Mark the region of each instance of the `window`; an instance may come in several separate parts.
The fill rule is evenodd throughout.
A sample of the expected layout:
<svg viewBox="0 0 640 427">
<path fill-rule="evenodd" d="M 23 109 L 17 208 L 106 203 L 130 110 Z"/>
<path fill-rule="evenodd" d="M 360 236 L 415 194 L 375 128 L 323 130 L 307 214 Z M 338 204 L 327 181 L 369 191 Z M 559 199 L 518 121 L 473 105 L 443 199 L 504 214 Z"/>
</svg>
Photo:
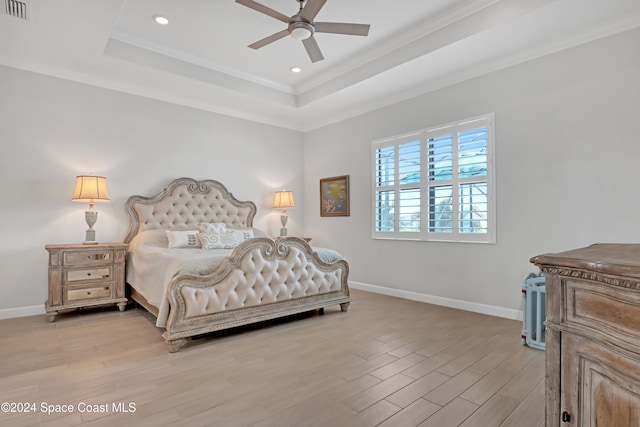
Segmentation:
<svg viewBox="0 0 640 427">
<path fill-rule="evenodd" d="M 484 116 L 373 142 L 374 183 L 373 188 L 373 238 L 417 240 L 495 243 L 495 221 L 494 148 L 493 113 Z"/>
</svg>

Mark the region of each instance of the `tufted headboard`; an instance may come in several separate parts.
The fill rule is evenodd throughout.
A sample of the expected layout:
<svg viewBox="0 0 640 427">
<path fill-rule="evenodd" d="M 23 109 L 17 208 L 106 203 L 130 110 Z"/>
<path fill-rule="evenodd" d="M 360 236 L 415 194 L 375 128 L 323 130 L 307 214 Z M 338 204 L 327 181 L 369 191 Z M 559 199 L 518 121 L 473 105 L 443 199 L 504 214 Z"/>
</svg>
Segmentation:
<svg viewBox="0 0 640 427">
<path fill-rule="evenodd" d="M 126 201 L 126 209 L 130 218 L 129 230 L 123 242 L 128 243 L 140 232 L 153 229 L 196 229 L 199 222 L 222 222 L 231 227 L 252 227 L 257 205 L 250 201 L 243 202 L 236 199 L 226 188 L 222 183 L 214 180 L 197 181 L 190 178 L 180 178 L 175 180 L 159 193 L 154 196 L 148 197 L 133 195 Z"/>
</svg>

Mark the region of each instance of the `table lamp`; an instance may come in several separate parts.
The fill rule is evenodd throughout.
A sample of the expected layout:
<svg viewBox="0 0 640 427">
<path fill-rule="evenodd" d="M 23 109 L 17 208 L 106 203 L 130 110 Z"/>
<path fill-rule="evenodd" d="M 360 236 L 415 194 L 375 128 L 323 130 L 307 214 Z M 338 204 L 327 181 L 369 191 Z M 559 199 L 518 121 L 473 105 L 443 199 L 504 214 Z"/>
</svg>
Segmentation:
<svg viewBox="0 0 640 427">
<path fill-rule="evenodd" d="M 98 212 L 93 210 L 94 202 L 105 202 L 110 201 L 105 177 L 95 176 L 77 176 L 75 190 L 72 199 L 72 201 L 89 203 L 89 210 L 85 212 L 85 218 L 86 222 L 89 227 L 86 232 L 86 238 L 83 244 L 95 244 L 99 243 L 95 239 L 95 231 L 92 227 L 97 221 Z"/>
<path fill-rule="evenodd" d="M 281 221 L 282 227 L 280 230 L 280 236 L 287 236 L 287 232 L 286 225 L 288 218 L 286 211 L 286 208 L 294 208 L 295 204 L 292 191 L 281 190 L 283 191 L 276 191 L 275 195 L 273 208 L 282 208 Z"/>
</svg>

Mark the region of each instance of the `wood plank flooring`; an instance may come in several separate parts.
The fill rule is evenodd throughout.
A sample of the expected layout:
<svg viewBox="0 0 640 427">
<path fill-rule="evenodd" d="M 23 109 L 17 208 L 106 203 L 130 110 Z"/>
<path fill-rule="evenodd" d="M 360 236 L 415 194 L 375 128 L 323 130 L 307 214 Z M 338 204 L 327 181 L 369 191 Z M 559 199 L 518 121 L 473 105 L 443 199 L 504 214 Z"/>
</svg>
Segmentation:
<svg viewBox="0 0 640 427">
<path fill-rule="evenodd" d="M 0 402 L 35 403 L 35 412 L 23 413 L 0 412 L 0 425 L 93 426 L 297 426 L 390 426 L 485 427 L 497 426 L 540 427 L 544 422 L 544 352 L 520 345 L 520 322 L 354 290 L 348 313 L 341 313 L 339 306 L 327 308 L 324 315 L 313 312 L 289 319 L 195 339 L 179 352 L 170 355 L 153 318 L 143 309 L 130 307 L 122 314 L 114 307 L 63 314 L 52 324 L 42 315 L 0 321 Z M 73 412 L 55 406 L 51 414 L 42 411 L 49 405 L 70 405 Z"/>
</svg>

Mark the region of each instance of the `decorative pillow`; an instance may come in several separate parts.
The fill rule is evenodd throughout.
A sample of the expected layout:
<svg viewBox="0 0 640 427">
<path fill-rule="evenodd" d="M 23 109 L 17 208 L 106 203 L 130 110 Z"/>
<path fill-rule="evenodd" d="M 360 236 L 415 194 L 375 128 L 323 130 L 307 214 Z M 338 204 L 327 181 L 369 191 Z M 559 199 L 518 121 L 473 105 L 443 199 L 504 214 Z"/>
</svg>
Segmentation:
<svg viewBox="0 0 640 427">
<path fill-rule="evenodd" d="M 203 249 L 231 249 L 236 247 L 239 243 L 236 239 L 233 232 L 219 233 L 211 233 L 201 232 L 197 234 L 197 235 Z"/>
<path fill-rule="evenodd" d="M 168 248 L 201 248 L 201 244 L 198 238 L 198 230 L 185 230 L 173 231 L 167 230 L 166 234 L 168 241 Z"/>
<path fill-rule="evenodd" d="M 255 237 L 253 229 L 249 228 L 236 229 L 234 228 L 235 229 L 230 229 L 227 231 L 233 233 L 234 236 L 238 243 L 240 243 L 244 241 Z"/>
<path fill-rule="evenodd" d="M 205 233 L 226 233 L 227 231 L 226 224 L 224 223 L 198 223 L 200 232 Z"/>
</svg>

